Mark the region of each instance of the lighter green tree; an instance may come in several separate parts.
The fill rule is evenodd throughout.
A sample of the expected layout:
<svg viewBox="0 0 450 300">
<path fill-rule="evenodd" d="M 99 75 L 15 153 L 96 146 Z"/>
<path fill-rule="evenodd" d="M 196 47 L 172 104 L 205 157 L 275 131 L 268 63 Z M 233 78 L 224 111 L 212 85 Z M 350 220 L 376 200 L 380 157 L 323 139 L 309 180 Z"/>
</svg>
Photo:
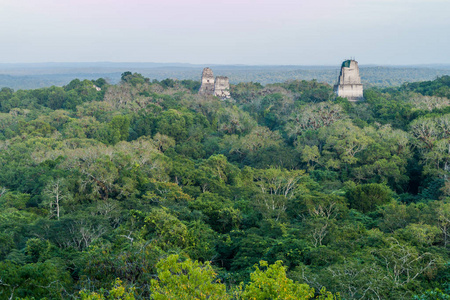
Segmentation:
<svg viewBox="0 0 450 300">
<path fill-rule="evenodd" d="M 305 300 L 310 299 L 314 299 L 314 289 L 305 284 L 300 284 L 286 277 L 286 268 L 282 266 L 282 262 L 278 261 L 274 264 L 270 265 L 265 261 L 261 261 L 260 264 L 261 268 L 255 265 L 255 271 L 250 275 L 251 281 L 242 293 L 242 299 L 257 300 L 267 300 L 272 299 L 277 300 L 300 299 Z M 339 295 L 334 295 L 329 292 L 327 292 L 323 289 L 320 296 L 317 299 L 327 300 L 340 299 Z"/>
<path fill-rule="evenodd" d="M 202 264 L 202 263 L 188 259 L 179 263 L 179 255 L 171 255 L 160 261 L 157 265 L 158 278 L 151 281 L 152 299 L 158 300 L 179 299 L 231 299 L 227 294 L 225 285 L 218 282 L 215 272 L 209 263 Z"/>
</svg>

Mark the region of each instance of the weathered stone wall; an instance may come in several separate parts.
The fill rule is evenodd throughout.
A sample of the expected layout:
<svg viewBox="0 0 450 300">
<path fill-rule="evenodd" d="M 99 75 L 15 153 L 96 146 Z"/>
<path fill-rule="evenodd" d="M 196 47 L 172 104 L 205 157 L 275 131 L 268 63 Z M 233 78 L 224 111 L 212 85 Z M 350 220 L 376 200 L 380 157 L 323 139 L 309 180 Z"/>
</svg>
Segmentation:
<svg viewBox="0 0 450 300">
<path fill-rule="evenodd" d="M 214 95 L 215 81 L 214 77 L 213 72 L 210 68 L 204 68 L 202 74 L 201 86 L 199 92 L 200 95 Z"/>
<path fill-rule="evenodd" d="M 363 88 L 362 84 L 346 84 L 344 85 L 337 85 L 337 87 L 335 87 L 335 91 L 338 96 L 341 97 L 346 98 L 350 101 L 358 101 L 363 100 Z"/>
<path fill-rule="evenodd" d="M 215 80 L 215 82 L 214 95 L 222 99 L 229 99 L 230 97 L 230 86 L 228 77 L 218 76 L 217 76 Z"/>
<path fill-rule="evenodd" d="M 222 99 L 230 99 L 230 86 L 228 77 L 219 76 L 214 79 L 213 71 L 209 68 L 204 68 L 202 73 L 201 86 L 199 90 L 199 95 L 213 95 Z"/>
<path fill-rule="evenodd" d="M 363 95 L 363 87 L 361 81 L 358 64 L 355 60 L 348 60 L 343 62 L 338 80 L 338 83 L 334 86 L 334 90 L 337 96 L 341 97 L 346 98 L 350 101 L 359 101 L 364 100 Z"/>
</svg>

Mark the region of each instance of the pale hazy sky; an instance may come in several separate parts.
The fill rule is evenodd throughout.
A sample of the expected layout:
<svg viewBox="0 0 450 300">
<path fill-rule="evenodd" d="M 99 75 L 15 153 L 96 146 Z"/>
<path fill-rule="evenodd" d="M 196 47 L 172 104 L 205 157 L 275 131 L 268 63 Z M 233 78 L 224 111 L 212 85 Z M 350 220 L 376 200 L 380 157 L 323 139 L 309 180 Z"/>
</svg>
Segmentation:
<svg viewBox="0 0 450 300">
<path fill-rule="evenodd" d="M 35 62 L 91 62 L 100 61 L 123 62 L 180 62 L 202 64 L 243 64 L 334 65 L 349 57 L 356 57 L 360 64 L 407 64 L 450 63 L 450 0 L 237 0 L 24 0 L 0 0 L 0 63 Z"/>
</svg>

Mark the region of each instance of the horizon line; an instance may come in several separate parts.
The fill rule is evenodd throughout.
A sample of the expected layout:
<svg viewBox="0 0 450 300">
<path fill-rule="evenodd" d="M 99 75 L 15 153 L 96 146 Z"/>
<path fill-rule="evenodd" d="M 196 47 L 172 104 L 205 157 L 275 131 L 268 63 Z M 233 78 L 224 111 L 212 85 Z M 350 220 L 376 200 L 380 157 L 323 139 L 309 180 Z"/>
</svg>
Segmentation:
<svg viewBox="0 0 450 300">
<path fill-rule="evenodd" d="M 226 66 L 249 67 L 293 67 L 297 66 L 306 67 L 334 67 L 341 64 L 271 64 L 237 64 L 231 63 L 227 64 L 219 63 L 199 63 L 177 62 L 163 62 L 141 61 L 123 61 L 119 62 L 113 61 L 82 61 L 78 62 L 68 61 L 49 61 L 45 62 L 0 62 L 0 65 L 6 65 L 10 66 L 19 65 L 35 65 L 70 64 L 144 64 L 167 65 L 186 65 L 195 67 L 206 66 Z M 387 64 L 369 63 L 365 64 L 358 61 L 359 66 L 382 66 L 395 67 L 418 66 L 433 66 L 446 65 L 450 66 L 450 63 L 426 63 L 404 64 Z"/>
</svg>

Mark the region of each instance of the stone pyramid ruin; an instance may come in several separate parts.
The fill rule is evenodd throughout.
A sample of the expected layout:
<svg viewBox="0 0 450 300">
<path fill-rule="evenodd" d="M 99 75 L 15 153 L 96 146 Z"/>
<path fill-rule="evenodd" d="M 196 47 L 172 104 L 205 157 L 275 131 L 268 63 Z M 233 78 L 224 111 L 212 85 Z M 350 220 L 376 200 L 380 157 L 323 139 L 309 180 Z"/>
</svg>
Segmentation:
<svg viewBox="0 0 450 300">
<path fill-rule="evenodd" d="M 347 60 L 342 63 L 340 74 L 337 83 L 334 87 L 334 91 L 338 97 L 346 98 L 350 101 L 355 102 L 364 100 L 363 95 L 363 85 L 361 84 L 361 80 L 359 71 L 358 62 L 354 60 Z"/>
<path fill-rule="evenodd" d="M 218 76 L 214 79 L 213 71 L 209 68 L 204 68 L 202 73 L 201 86 L 199 90 L 199 94 L 204 96 L 209 95 L 213 95 L 223 100 L 230 98 L 230 86 L 228 77 Z"/>
</svg>

